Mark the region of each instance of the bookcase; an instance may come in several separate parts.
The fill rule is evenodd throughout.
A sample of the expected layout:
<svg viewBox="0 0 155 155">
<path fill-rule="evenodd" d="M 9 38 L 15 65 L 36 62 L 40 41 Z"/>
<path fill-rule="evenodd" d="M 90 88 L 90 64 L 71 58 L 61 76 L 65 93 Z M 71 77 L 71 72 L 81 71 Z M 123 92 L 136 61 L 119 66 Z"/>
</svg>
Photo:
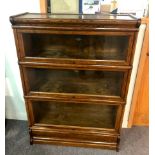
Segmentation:
<svg viewBox="0 0 155 155">
<path fill-rule="evenodd" d="M 36 143 L 45 144 L 56 144 L 77 146 L 103 148 L 119 150 L 120 133 L 130 78 L 130 74 L 132 69 L 132 63 L 140 21 L 130 15 L 124 15 L 98 14 L 92 15 L 76 14 L 72 15 L 66 14 L 50 14 L 24 13 L 10 17 L 14 34 L 21 77 L 29 125 L 30 144 Z"/>
</svg>

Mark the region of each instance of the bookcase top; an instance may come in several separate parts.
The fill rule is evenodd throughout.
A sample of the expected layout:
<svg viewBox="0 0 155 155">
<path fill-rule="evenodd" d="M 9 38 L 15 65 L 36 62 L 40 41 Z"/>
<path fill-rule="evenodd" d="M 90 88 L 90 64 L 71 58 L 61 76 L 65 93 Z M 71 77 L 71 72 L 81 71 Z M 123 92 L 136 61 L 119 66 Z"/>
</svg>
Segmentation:
<svg viewBox="0 0 155 155">
<path fill-rule="evenodd" d="M 112 24 L 117 25 L 124 24 L 135 25 L 135 27 L 139 27 L 140 23 L 141 20 L 136 18 L 133 16 L 129 14 L 105 14 L 100 13 L 96 14 L 53 14 L 33 13 L 29 13 L 25 12 L 27 13 L 17 14 L 19 15 L 10 16 L 10 22 L 14 25 L 25 23 L 29 24 L 38 23 L 43 24 L 61 23 L 74 23 L 78 24 L 82 23 L 89 24 Z"/>
</svg>

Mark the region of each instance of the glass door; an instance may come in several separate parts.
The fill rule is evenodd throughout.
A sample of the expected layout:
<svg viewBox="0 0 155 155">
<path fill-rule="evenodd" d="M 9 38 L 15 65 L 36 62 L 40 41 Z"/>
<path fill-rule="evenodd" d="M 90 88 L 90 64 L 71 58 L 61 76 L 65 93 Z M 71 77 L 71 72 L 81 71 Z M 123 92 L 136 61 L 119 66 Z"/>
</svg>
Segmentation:
<svg viewBox="0 0 155 155">
<path fill-rule="evenodd" d="M 74 69 L 76 70 L 66 69 L 49 69 L 29 68 L 27 67 L 25 70 L 28 84 L 29 88 L 29 91 L 45 93 L 56 93 L 77 94 L 93 95 L 108 96 L 114 96 L 121 97 L 122 95 L 122 87 L 124 80 L 124 74 L 126 74 L 122 71 L 106 71 L 86 70 L 80 70 Z"/>
<path fill-rule="evenodd" d="M 115 64 L 122 64 L 128 62 L 129 57 L 132 49 L 131 46 L 132 46 L 131 41 L 133 36 L 132 32 L 128 34 L 124 33 L 113 32 L 112 34 L 96 34 L 91 35 L 81 34 L 57 34 L 35 33 L 21 33 L 23 42 L 23 47 L 24 45 L 23 51 L 26 58 L 49 59 L 53 60 L 55 59 L 59 60 L 58 62 L 62 60 L 68 60 L 68 62 L 72 60 L 76 60 L 87 61 L 91 64 L 94 60 L 98 63 L 107 63 L 108 61 Z"/>
<path fill-rule="evenodd" d="M 33 101 L 32 100 L 31 105 L 33 112 L 34 122 L 35 124 L 54 125 L 63 125 L 72 126 L 85 127 L 104 128 L 112 129 L 115 128 L 115 124 L 117 115 L 118 105 L 99 104 L 83 103 L 67 103 L 63 102 L 47 101 Z"/>
</svg>

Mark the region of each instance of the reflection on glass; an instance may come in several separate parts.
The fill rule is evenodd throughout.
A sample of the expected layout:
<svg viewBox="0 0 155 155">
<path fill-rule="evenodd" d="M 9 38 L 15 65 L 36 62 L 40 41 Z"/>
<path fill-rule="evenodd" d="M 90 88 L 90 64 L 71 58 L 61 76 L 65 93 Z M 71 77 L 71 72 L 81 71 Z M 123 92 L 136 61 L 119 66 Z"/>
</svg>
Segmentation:
<svg viewBox="0 0 155 155">
<path fill-rule="evenodd" d="M 87 19 L 98 20 L 96 19 L 102 20 L 106 19 L 106 20 L 110 19 L 127 20 L 131 20 L 136 19 L 131 16 L 127 14 L 122 15 L 120 14 L 115 15 L 115 14 L 104 13 L 90 14 L 78 14 L 74 12 L 78 12 L 77 8 L 76 7 L 75 5 L 74 10 L 75 11 L 70 10 L 71 12 L 72 13 L 67 13 L 63 14 L 59 12 L 50 14 L 51 13 L 47 14 L 43 14 L 35 13 L 24 14 L 20 16 L 15 17 L 18 18 L 26 18 L 31 19 L 35 18 L 48 19 L 70 19 L 72 18 L 73 20 L 78 18 L 81 19 Z M 76 16 L 71 16 L 74 14 Z M 57 1 L 59 0 L 55 0 Z M 71 9 L 73 9 L 72 7 Z"/>
</svg>

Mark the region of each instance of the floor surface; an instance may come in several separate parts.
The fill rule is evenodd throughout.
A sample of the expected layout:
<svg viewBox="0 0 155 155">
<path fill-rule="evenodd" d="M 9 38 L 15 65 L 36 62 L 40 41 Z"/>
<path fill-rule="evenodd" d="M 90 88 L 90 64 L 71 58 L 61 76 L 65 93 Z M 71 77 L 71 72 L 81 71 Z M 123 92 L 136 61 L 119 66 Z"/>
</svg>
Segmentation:
<svg viewBox="0 0 155 155">
<path fill-rule="evenodd" d="M 6 121 L 6 147 L 6 155 L 148 155 L 149 153 L 149 139 L 148 141 L 149 133 L 149 129 L 146 127 L 134 127 L 130 129 L 122 129 L 121 135 L 120 150 L 119 152 L 108 150 L 90 148 L 74 147 L 69 147 L 53 145 L 42 145 L 38 144 L 30 145 L 29 142 L 28 124 L 27 121 L 7 120 Z"/>
</svg>

